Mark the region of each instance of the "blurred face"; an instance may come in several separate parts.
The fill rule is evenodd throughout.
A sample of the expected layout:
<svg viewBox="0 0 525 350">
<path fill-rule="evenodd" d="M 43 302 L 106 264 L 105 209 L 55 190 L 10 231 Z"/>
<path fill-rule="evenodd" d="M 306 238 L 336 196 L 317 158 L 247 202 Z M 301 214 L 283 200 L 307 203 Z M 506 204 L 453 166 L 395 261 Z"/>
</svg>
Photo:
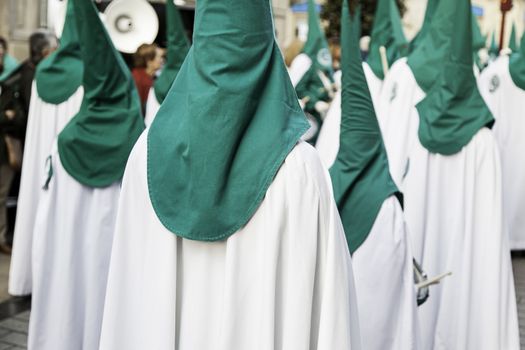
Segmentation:
<svg viewBox="0 0 525 350">
<path fill-rule="evenodd" d="M 163 50 L 159 48 L 157 48 L 155 57 L 151 60 L 147 62 L 147 70 L 153 73 L 154 73 L 160 69 L 163 63 Z"/>
</svg>

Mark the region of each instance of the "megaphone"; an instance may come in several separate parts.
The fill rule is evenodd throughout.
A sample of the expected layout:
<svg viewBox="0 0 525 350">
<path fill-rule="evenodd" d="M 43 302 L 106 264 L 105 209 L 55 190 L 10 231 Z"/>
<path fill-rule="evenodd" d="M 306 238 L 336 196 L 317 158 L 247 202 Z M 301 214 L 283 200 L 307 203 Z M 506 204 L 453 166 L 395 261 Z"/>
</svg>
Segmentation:
<svg viewBox="0 0 525 350">
<path fill-rule="evenodd" d="M 108 6 L 104 12 L 104 21 L 107 30 L 115 46 L 119 51 L 130 54 L 135 52 L 141 44 L 152 44 L 158 34 L 159 26 L 159 21 L 156 13 L 153 7 L 145 0 L 114 0 Z"/>
</svg>

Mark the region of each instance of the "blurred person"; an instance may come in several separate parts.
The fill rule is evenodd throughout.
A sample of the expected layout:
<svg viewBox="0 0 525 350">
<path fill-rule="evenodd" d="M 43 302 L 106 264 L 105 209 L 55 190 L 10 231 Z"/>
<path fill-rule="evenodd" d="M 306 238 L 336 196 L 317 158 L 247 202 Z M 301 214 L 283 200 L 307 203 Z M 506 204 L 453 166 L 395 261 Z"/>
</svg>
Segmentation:
<svg viewBox="0 0 525 350">
<path fill-rule="evenodd" d="M 4 240 L 0 245 L 0 252 L 10 254 L 13 238 L 12 232 L 8 232 L 6 216 L 6 201 L 13 179 L 21 164 L 13 166 L 5 136 L 19 146 L 24 144 L 30 100 L 32 83 L 37 65 L 57 48 L 57 38 L 49 31 L 38 31 L 29 37 L 30 57 L 21 64 L 1 83 L 0 102 L 0 236 Z M 17 162 L 21 162 L 21 157 Z"/>
<path fill-rule="evenodd" d="M 18 67 L 19 62 L 14 58 L 8 54 L 8 45 L 6 39 L 0 36 L 0 81 L 4 80 L 8 76 L 10 75 L 12 71 Z"/>
<path fill-rule="evenodd" d="M 134 61 L 134 67 L 132 71 L 132 75 L 139 94 L 142 107 L 142 112 L 145 116 L 146 104 L 149 92 L 154 83 L 156 75 L 162 66 L 163 60 L 163 50 L 155 44 L 141 44 L 139 47 L 133 57 Z"/>
</svg>

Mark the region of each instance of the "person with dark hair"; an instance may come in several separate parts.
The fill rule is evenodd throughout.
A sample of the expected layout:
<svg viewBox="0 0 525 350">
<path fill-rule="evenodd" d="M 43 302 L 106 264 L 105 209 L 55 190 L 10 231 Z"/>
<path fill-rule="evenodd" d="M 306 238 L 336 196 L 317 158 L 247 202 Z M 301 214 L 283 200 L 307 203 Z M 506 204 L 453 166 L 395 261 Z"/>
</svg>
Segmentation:
<svg viewBox="0 0 525 350">
<path fill-rule="evenodd" d="M 14 58 L 8 54 L 8 44 L 5 38 L 0 37 L 0 81 L 4 80 L 8 76 L 9 76 L 12 71 L 18 67 L 18 61 Z"/>
<path fill-rule="evenodd" d="M 57 39 L 51 32 L 39 31 L 30 36 L 29 41 L 30 57 L 20 65 L 0 83 L 0 210 L 0 237 L 4 238 L 0 245 L 0 252 L 10 254 L 13 237 L 12 233 L 8 232 L 5 206 L 7 197 L 15 172 L 19 170 L 21 165 L 21 147 L 24 143 L 31 92 L 32 83 L 36 67 L 41 60 L 52 52 L 57 46 Z"/>
<path fill-rule="evenodd" d="M 143 116 L 145 113 L 145 109 L 148 96 L 150 90 L 153 85 L 155 76 L 157 72 L 162 66 L 162 50 L 155 44 L 142 44 L 137 50 L 133 57 L 134 61 L 134 67 L 132 71 L 132 75 L 140 97 Z"/>
</svg>

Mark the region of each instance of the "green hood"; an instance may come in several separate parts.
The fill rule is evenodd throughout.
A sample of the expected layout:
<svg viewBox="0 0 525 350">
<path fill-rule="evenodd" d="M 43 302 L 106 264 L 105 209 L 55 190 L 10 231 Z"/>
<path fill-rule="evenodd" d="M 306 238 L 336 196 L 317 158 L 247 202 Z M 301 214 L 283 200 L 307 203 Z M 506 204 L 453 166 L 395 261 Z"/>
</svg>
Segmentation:
<svg viewBox="0 0 525 350">
<path fill-rule="evenodd" d="M 417 34 L 411 41 L 409 45 L 409 52 L 413 52 L 420 44 L 423 39 L 427 34 L 430 30 L 432 18 L 436 10 L 439 0 L 428 0 L 424 20 L 422 26 L 420 30 Z"/>
<path fill-rule="evenodd" d="M 493 59 L 499 56 L 499 47 L 496 41 L 496 33 L 497 32 L 493 31 L 491 40 L 491 44 L 489 50 L 489 54 Z"/>
<path fill-rule="evenodd" d="M 148 185 L 151 202 L 158 218 L 167 229 L 179 236 L 194 240 L 211 241 L 224 239 L 236 232 L 248 222 L 258 208 L 282 163 L 309 126 L 299 105 L 274 36 L 274 30 L 269 0 L 199 0 L 196 6 L 193 44 L 181 68 L 148 133 Z"/>
<path fill-rule="evenodd" d="M 367 61 L 375 75 L 380 79 L 384 79 L 384 75 L 379 48 L 383 45 L 386 49 L 387 57 L 389 67 L 398 59 L 408 54 L 408 43 L 402 29 L 401 19 L 398 8 L 394 0 L 378 0 L 371 36 L 369 55 Z"/>
<path fill-rule="evenodd" d="M 0 83 L 4 80 L 19 66 L 19 62 L 13 57 L 8 54 L 4 54 L 4 60 L 3 64 L 4 68 L 1 74 L 0 75 Z"/>
<path fill-rule="evenodd" d="M 159 103 L 163 102 L 172 84 L 176 77 L 189 50 L 190 45 L 187 37 L 185 31 L 181 16 L 173 1 L 174 0 L 167 0 L 166 5 L 167 39 L 167 56 L 166 63 L 160 75 L 154 83 L 154 89 L 155 95 Z"/>
<path fill-rule="evenodd" d="M 511 54 L 509 61 L 509 71 L 512 79 L 516 86 L 517 86 L 525 91 L 525 35 L 522 35 L 519 50 L 515 53 Z"/>
<path fill-rule="evenodd" d="M 40 63 L 37 68 L 35 75 L 36 85 L 39 97 L 44 101 L 51 104 L 59 104 L 68 100 L 82 84 L 83 69 L 83 65 L 75 20 L 73 4 L 72 0 L 68 0 L 67 7 L 66 17 L 59 48 Z"/>
<path fill-rule="evenodd" d="M 511 34 L 509 40 L 509 49 L 513 52 L 518 52 L 519 50 L 517 43 L 516 30 L 515 25 L 513 22 L 512 27 Z"/>
<path fill-rule="evenodd" d="M 324 32 L 321 27 L 319 17 L 316 11 L 316 6 L 314 0 L 308 0 L 308 33 L 307 40 L 302 50 L 302 52 L 308 55 L 312 61 L 312 68 L 323 71 L 326 74 L 331 77 L 333 73 L 332 62 L 332 58 Z"/>
<path fill-rule="evenodd" d="M 390 176 L 387 157 L 371 98 L 362 66 L 359 45 L 359 39 L 355 25 L 350 19 L 347 0 L 344 0 L 342 8 L 341 31 L 342 58 L 341 62 L 342 74 L 342 88 L 340 146 L 336 160 L 330 171 L 336 201 L 341 217 L 350 251 L 354 253 L 366 239 L 370 232 L 382 205 L 385 199 L 399 191 Z"/>
<path fill-rule="evenodd" d="M 451 155 L 460 151 L 482 127 L 489 125 L 493 122 L 493 118 L 488 108 L 480 95 L 473 72 L 472 35 L 470 0 L 441 0 L 440 4 L 453 4 L 454 12 L 450 19 L 452 27 L 451 38 L 451 43 L 445 56 L 439 67 L 440 71 L 436 82 L 428 92 L 425 98 L 416 106 L 420 116 L 419 137 L 422 145 L 430 152 Z"/>
<path fill-rule="evenodd" d="M 79 113 L 72 119 L 58 137 L 58 149 L 61 162 L 67 172 L 80 183 L 92 187 L 106 187 L 121 179 L 130 152 L 136 140 L 144 128 L 139 97 L 129 71 L 120 55 L 114 47 L 99 17 L 95 6 L 91 0 L 71 0 L 74 6 L 77 30 L 81 44 L 81 57 L 84 64 L 83 84 L 84 96 Z"/>
</svg>

